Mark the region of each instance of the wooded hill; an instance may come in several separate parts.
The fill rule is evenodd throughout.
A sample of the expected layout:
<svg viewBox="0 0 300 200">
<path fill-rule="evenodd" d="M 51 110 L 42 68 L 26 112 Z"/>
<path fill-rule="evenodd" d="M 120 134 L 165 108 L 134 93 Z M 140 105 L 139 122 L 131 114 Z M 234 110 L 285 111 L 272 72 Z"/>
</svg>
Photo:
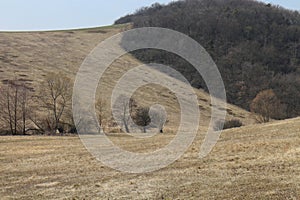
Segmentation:
<svg viewBox="0 0 300 200">
<path fill-rule="evenodd" d="M 285 9 L 281 7 L 250 0 L 186 0 L 182 1 L 176 1 L 166 5 L 154 4 L 149 7 L 145 7 L 138 10 L 133 14 L 128 15 L 117 20 L 115 24 L 132 23 L 134 27 L 163 27 L 179 31 L 188 35 L 200 43 L 210 54 L 216 63 L 222 75 L 226 87 L 228 100 L 229 102 L 249 110 L 251 103 L 258 93 L 262 91 L 272 89 L 281 103 L 280 108 L 281 112 L 272 118 L 279 118 L 277 119 L 294 117 L 300 115 L 300 78 L 299 74 L 300 70 L 300 16 L 299 12 Z M 205 85 L 201 78 L 191 66 L 177 56 L 168 53 L 155 50 L 145 50 L 132 53 L 142 61 L 152 62 L 156 62 L 170 65 L 184 74 L 189 81 L 196 87 L 205 89 Z"/>
</svg>

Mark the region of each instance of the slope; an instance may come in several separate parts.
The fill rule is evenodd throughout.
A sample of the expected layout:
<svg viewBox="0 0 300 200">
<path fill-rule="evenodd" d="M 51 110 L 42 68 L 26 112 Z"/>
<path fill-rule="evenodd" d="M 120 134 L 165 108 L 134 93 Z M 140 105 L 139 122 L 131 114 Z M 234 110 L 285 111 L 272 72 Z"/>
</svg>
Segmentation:
<svg viewBox="0 0 300 200">
<path fill-rule="evenodd" d="M 16 79 L 25 82 L 37 91 L 43 89 L 38 87 L 47 74 L 51 72 L 67 74 L 73 81 L 76 73 L 84 59 L 101 41 L 113 35 L 130 28 L 130 25 L 120 25 L 90 29 L 60 31 L 40 32 L 21 32 L 17 33 L 9 32 L 4 32 L 0 33 L 0 80 L 3 84 L 9 80 Z M 135 93 L 137 99 L 148 105 L 157 101 L 164 105 L 170 117 L 170 129 L 177 127 L 180 111 L 178 103 L 173 93 L 165 88 L 156 86 L 144 87 Z M 134 67 L 143 64 L 129 54 L 128 54 L 115 61 L 105 73 L 99 84 L 98 90 L 102 97 L 106 98 L 107 102 L 110 102 L 110 97 L 112 90 L 117 82 L 125 72 Z M 194 89 L 198 96 L 202 119 L 204 124 L 210 119 L 210 98 L 208 94 L 201 90 Z M 248 112 L 235 106 L 228 105 L 227 111 L 229 119 L 234 118 L 241 120 L 245 124 L 249 124 L 254 123 L 254 117 Z M 181 81 L 170 79 L 176 84 L 181 85 Z"/>
</svg>

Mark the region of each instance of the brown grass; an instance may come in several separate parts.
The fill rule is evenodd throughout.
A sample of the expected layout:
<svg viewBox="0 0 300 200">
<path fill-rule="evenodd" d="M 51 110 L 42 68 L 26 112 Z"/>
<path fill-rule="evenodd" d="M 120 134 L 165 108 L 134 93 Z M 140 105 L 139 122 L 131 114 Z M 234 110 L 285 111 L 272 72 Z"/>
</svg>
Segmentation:
<svg viewBox="0 0 300 200">
<path fill-rule="evenodd" d="M 201 160 L 197 157 L 210 116 L 210 96 L 201 90 L 195 90 L 198 96 L 201 119 L 199 133 L 196 140 L 187 153 L 179 160 L 170 166 L 157 172 L 139 175 L 120 173 L 106 167 L 100 163 L 87 152 L 77 137 L 44 137 L 40 136 L 22 137 L 0 137 L 0 144 L 0 199 L 255 199 L 299 199 L 299 168 L 299 131 L 300 119 L 289 120 L 262 125 L 251 125 L 246 127 L 224 131 L 220 140 L 209 156 Z M 27 83 L 36 89 L 48 72 L 65 73 L 73 79 L 81 63 L 91 50 L 100 42 L 126 28 L 121 26 L 111 27 L 64 31 L 17 33 L 0 33 L 0 81 L 11 79 L 26 79 Z M 158 102 L 165 106 L 170 121 L 165 128 L 166 133 L 147 140 L 136 139 L 120 134 L 115 134 L 110 136 L 113 142 L 128 150 L 136 152 L 145 152 L 152 151 L 165 145 L 174 137 L 179 121 L 180 109 L 173 93 L 165 88 L 155 86 L 141 88 L 135 94 L 136 99 L 146 105 Z M 108 101 L 113 88 L 119 78 L 128 70 L 141 63 L 128 54 L 114 62 L 100 82 L 98 89 Z M 247 125 L 254 123 L 254 117 L 248 112 L 232 105 L 227 106 L 228 119 L 237 118 Z M 181 82 L 177 80 L 171 80 L 180 87 Z"/>
<path fill-rule="evenodd" d="M 121 173 L 106 167 L 101 163 L 95 160 L 85 149 L 77 137 L 0 137 L 0 144 L 0 172 L 1 176 L 0 181 L 1 188 L 0 193 L 1 199 L 300 199 L 300 150 L 299 146 L 300 140 L 300 118 L 262 125 L 256 125 L 224 131 L 220 140 L 210 154 L 204 159 L 198 159 L 198 152 L 203 136 L 204 130 L 200 131 L 196 140 L 185 155 L 173 164 L 166 168 L 152 173 L 138 175 Z M 127 136 L 113 137 L 127 146 L 128 149 L 140 151 L 146 150 L 150 146 L 146 146 L 140 141 L 136 141 Z M 167 134 L 157 136 L 152 139 L 151 146 L 154 149 L 170 140 L 172 135 Z"/>
</svg>

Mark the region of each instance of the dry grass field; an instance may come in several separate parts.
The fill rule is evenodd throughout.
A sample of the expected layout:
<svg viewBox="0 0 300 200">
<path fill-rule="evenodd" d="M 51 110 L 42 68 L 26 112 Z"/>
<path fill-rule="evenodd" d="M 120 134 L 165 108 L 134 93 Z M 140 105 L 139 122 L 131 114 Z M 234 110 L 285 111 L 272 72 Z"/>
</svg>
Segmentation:
<svg viewBox="0 0 300 200">
<path fill-rule="evenodd" d="M 204 137 L 211 114 L 210 97 L 204 91 L 194 89 L 198 97 L 201 114 L 200 130 L 195 141 L 186 154 L 177 161 L 166 168 L 156 172 L 138 175 L 118 172 L 105 166 L 90 155 L 84 147 L 79 138 L 75 136 L 58 137 L 38 136 L 20 136 L 12 137 L 8 136 L 0 137 L 0 199 L 177 199 L 300 199 L 300 118 L 261 125 L 254 125 L 254 115 L 233 105 L 227 105 L 227 119 L 238 119 L 248 126 L 240 128 L 227 130 L 223 132 L 219 141 L 211 153 L 204 159 L 198 159 L 199 149 Z M 74 80 L 76 73 L 84 59 L 97 44 L 107 38 L 128 28 L 128 26 L 113 26 L 91 29 L 45 32 L 9 33 L 0 33 L 0 81 L 4 83 L 11 79 L 23 80 L 29 85 L 37 90 L 40 83 L 49 72 L 64 73 Z M 151 87 L 147 86 L 139 89 L 134 95 L 137 100 L 143 100 L 144 104 L 160 103 L 165 106 L 170 120 L 165 129 L 166 133 L 155 136 L 149 140 L 143 139 L 135 139 L 123 134 L 110 134 L 111 140 L 123 148 L 135 152 L 145 152 L 152 151 L 169 143 L 174 136 L 179 119 L 180 109 L 174 94 L 165 88 L 157 86 Z M 120 77 L 128 70 L 142 63 L 128 54 L 114 62 L 101 79 L 98 89 L 109 101 L 111 92 Z M 174 83 L 181 87 L 182 82 L 172 79 Z M 159 76 L 164 76 L 159 72 L 155 72 Z"/>
<path fill-rule="evenodd" d="M 182 158 L 166 168 L 152 173 L 142 174 L 129 174 L 118 172 L 106 167 L 90 155 L 77 137 L 44 137 L 40 136 L 22 137 L 0 137 L 0 175 L 0 193 L 1 199 L 300 199 L 300 118 L 290 120 L 275 122 L 263 125 L 252 125 L 240 128 L 224 131 L 219 141 L 211 153 L 204 159 L 198 159 L 198 153 L 204 131 L 200 131 L 196 140 Z M 124 135 L 120 135 L 114 139 L 119 140 L 129 149 L 138 151 L 147 148 L 141 142 L 137 143 L 129 137 Z M 154 149 L 171 139 L 172 135 L 167 134 L 154 137 L 151 143 Z"/>
</svg>

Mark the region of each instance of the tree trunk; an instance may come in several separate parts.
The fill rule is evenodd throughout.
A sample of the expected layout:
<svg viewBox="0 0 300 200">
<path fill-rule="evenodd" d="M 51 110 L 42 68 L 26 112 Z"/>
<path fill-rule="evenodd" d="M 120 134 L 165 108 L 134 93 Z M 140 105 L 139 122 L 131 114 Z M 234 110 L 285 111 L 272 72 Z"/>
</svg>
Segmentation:
<svg viewBox="0 0 300 200">
<path fill-rule="evenodd" d="M 12 119 L 13 121 L 12 117 L 11 108 L 10 101 L 10 97 L 9 88 L 7 88 L 7 106 L 9 118 L 9 125 L 11 130 L 11 134 L 15 134 L 13 132 L 13 124 Z"/>
<path fill-rule="evenodd" d="M 129 128 L 127 123 L 123 118 L 123 122 L 125 129 L 126 133 L 130 133 Z"/>
<path fill-rule="evenodd" d="M 18 89 L 16 85 L 15 91 L 14 108 L 14 133 L 16 136 L 17 132 L 17 115 L 18 101 Z"/>
</svg>

